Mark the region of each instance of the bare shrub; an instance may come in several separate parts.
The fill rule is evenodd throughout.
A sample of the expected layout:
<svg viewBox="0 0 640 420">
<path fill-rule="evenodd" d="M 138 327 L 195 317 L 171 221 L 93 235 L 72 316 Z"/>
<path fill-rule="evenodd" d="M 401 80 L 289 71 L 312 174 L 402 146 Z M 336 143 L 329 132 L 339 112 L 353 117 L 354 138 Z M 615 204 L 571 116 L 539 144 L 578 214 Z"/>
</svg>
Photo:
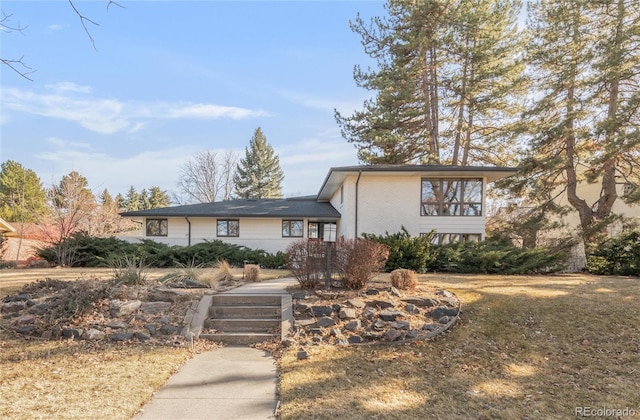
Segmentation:
<svg viewBox="0 0 640 420">
<path fill-rule="evenodd" d="M 326 243 L 316 240 L 308 240 L 302 239 L 293 242 L 288 246 L 285 257 L 287 266 L 299 283 L 302 288 L 315 288 L 323 278 L 326 269 L 325 252 Z"/>
<path fill-rule="evenodd" d="M 389 248 L 385 245 L 375 242 L 363 239 L 341 239 L 336 242 L 336 250 L 333 262 L 333 266 L 335 270 L 340 276 L 344 287 L 354 290 L 363 289 L 366 284 L 375 274 L 383 269 L 389 255 Z"/>
<path fill-rule="evenodd" d="M 251 282 L 258 282 L 260 279 L 260 269 L 259 265 L 250 264 L 246 264 L 244 267 L 244 273 L 245 279 L 246 279 Z"/>
<path fill-rule="evenodd" d="M 391 272 L 390 275 L 392 286 L 399 289 L 414 290 L 417 284 L 417 275 L 415 271 L 407 269 L 400 268 Z"/>
</svg>

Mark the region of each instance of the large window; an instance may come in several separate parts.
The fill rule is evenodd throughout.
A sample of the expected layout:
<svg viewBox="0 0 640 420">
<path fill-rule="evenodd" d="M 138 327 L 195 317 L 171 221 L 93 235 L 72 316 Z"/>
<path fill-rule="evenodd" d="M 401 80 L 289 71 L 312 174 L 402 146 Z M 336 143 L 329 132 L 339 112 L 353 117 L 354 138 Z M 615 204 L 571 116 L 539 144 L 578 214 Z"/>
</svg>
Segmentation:
<svg viewBox="0 0 640 420">
<path fill-rule="evenodd" d="M 217 237 L 239 237 L 239 220 L 226 220 L 219 219 L 217 222 Z"/>
<path fill-rule="evenodd" d="M 431 242 L 436 245 L 444 245 L 452 243 L 469 241 L 474 242 L 479 242 L 481 239 L 481 235 L 479 234 L 443 233 L 437 233 L 432 237 Z M 421 236 L 425 236 L 428 234 L 421 234 Z"/>
<path fill-rule="evenodd" d="M 282 220 L 282 237 L 303 237 L 303 227 L 304 225 L 302 220 Z"/>
<path fill-rule="evenodd" d="M 421 216 L 482 216 L 482 179 L 454 179 L 440 178 L 428 179 L 422 179 L 421 194 Z"/>
<path fill-rule="evenodd" d="M 168 223 L 167 219 L 146 219 L 146 236 L 168 236 Z"/>
</svg>

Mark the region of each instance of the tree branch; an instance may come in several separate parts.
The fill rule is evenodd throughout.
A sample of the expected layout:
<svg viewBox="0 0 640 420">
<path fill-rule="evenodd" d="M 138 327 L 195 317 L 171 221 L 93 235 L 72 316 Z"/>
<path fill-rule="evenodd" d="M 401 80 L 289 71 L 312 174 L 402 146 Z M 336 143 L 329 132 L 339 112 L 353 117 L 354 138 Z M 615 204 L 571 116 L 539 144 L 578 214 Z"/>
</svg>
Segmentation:
<svg viewBox="0 0 640 420">
<path fill-rule="evenodd" d="M 92 44 L 94 49 L 97 50 L 96 45 L 95 47 L 95 42 L 90 32 L 87 27 L 85 22 L 88 22 L 96 26 L 99 26 L 99 24 L 83 15 L 79 12 L 74 3 L 73 0 L 68 0 L 68 1 L 72 8 L 79 18 L 84 29 Z"/>
</svg>

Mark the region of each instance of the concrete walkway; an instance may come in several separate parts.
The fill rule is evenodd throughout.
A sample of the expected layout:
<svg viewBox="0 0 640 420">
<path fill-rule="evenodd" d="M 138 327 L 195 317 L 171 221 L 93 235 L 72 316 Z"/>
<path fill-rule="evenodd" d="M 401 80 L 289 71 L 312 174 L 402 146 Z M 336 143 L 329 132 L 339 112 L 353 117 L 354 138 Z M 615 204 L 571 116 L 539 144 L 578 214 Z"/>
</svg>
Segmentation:
<svg viewBox="0 0 640 420">
<path fill-rule="evenodd" d="M 266 351 L 245 347 L 223 347 L 197 355 L 191 359 L 159 390 L 133 419 L 263 419 L 274 418 L 278 402 L 277 389 L 277 371 L 274 359 Z M 286 278 L 248 284 L 224 293 L 241 294 L 286 294 L 285 288 L 296 283 L 296 279 Z"/>
</svg>

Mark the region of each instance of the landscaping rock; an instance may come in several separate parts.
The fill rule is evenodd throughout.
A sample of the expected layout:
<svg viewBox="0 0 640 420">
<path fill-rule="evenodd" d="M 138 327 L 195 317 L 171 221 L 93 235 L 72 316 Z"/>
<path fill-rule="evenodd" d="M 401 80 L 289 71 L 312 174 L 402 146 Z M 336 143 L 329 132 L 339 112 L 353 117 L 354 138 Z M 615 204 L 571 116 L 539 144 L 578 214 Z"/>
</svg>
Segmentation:
<svg viewBox="0 0 640 420">
<path fill-rule="evenodd" d="M 62 331 L 62 336 L 63 338 L 67 338 L 80 339 L 80 338 L 83 334 L 83 329 L 79 328 L 63 328 Z"/>
<path fill-rule="evenodd" d="M 129 332 L 124 332 L 126 333 L 119 333 L 113 334 L 110 338 L 111 341 L 118 342 L 126 341 L 130 340 L 133 336 L 133 333 Z"/>
<path fill-rule="evenodd" d="M 128 328 L 129 324 L 125 322 L 118 320 L 112 320 L 114 321 L 110 321 L 106 326 L 112 329 L 124 329 Z"/>
<path fill-rule="evenodd" d="M 348 331 L 356 331 L 360 329 L 361 327 L 361 322 L 359 319 L 355 319 L 348 322 L 344 325 L 344 329 Z"/>
<path fill-rule="evenodd" d="M 430 331 L 434 331 L 440 327 L 436 324 L 425 324 L 424 326 L 423 324 L 422 330 Z"/>
<path fill-rule="evenodd" d="M 380 319 L 377 319 L 371 326 L 371 327 L 373 330 L 380 331 L 386 328 L 388 324 L 384 320 Z"/>
<path fill-rule="evenodd" d="M 143 342 L 148 341 L 151 337 L 148 335 L 142 332 L 136 332 L 135 331 L 134 336 L 138 341 Z"/>
<path fill-rule="evenodd" d="M 383 338 L 386 341 L 395 341 L 399 339 L 403 336 L 403 333 L 400 331 L 392 328 L 390 329 L 384 333 Z"/>
<path fill-rule="evenodd" d="M 316 320 L 314 319 L 309 319 L 311 318 L 307 319 L 295 319 L 294 322 L 294 326 L 299 327 L 303 327 L 310 326 L 316 324 Z"/>
<path fill-rule="evenodd" d="M 37 328 L 36 327 L 35 325 L 27 325 L 25 326 L 21 326 L 16 328 L 15 330 L 17 333 L 24 334 L 29 334 L 35 332 Z"/>
<path fill-rule="evenodd" d="M 373 295 L 377 295 L 379 294 L 379 290 L 377 289 L 367 289 L 365 292 L 365 294 L 370 296 Z"/>
<path fill-rule="evenodd" d="M 327 327 L 332 326 L 336 324 L 336 322 L 333 318 L 329 317 L 322 317 L 317 320 L 317 326 L 320 327 Z"/>
<path fill-rule="evenodd" d="M 139 300 L 122 301 L 120 300 L 111 300 L 109 304 L 109 310 L 112 317 L 116 317 L 123 316 L 130 314 L 138 310 L 143 303 Z"/>
<path fill-rule="evenodd" d="M 191 295 L 187 292 L 182 290 L 177 289 L 163 288 L 155 288 L 149 291 L 149 300 L 154 301 L 177 302 L 190 299 Z"/>
<path fill-rule="evenodd" d="M 458 312 L 456 309 L 452 308 L 443 307 L 439 307 L 430 311 L 427 315 L 430 318 L 434 320 L 438 320 L 444 316 L 456 316 Z"/>
<path fill-rule="evenodd" d="M 363 342 L 364 340 L 361 336 L 357 335 L 353 335 L 355 336 L 351 336 L 348 338 L 348 342 L 351 344 L 358 344 Z"/>
<path fill-rule="evenodd" d="M 434 299 L 417 297 L 406 297 L 401 299 L 401 301 L 406 303 L 408 304 L 412 304 L 418 307 L 424 307 L 422 308 L 438 306 L 440 304 L 438 300 Z"/>
<path fill-rule="evenodd" d="M 385 309 L 395 307 L 395 303 L 385 300 L 372 300 L 366 302 L 366 305 L 370 307 L 376 307 L 380 309 Z"/>
<path fill-rule="evenodd" d="M 90 328 L 82 334 L 81 338 L 82 340 L 95 341 L 103 340 L 106 336 L 104 332 L 94 328 Z"/>
<path fill-rule="evenodd" d="M 342 319 L 355 319 L 356 317 L 356 313 L 355 309 L 351 308 L 341 308 L 339 312 L 339 318 Z"/>
<path fill-rule="evenodd" d="M 308 352 L 304 349 L 302 349 L 297 352 L 297 360 L 305 360 L 309 358 L 310 356 Z"/>
<path fill-rule="evenodd" d="M 365 302 L 361 299 L 357 298 L 352 298 L 354 299 L 349 299 L 347 302 L 348 304 L 357 309 L 361 309 L 365 307 L 366 306 Z"/>
<path fill-rule="evenodd" d="M 405 311 L 410 314 L 419 314 L 420 312 L 420 311 L 419 307 L 413 304 L 407 304 L 405 308 Z"/>
<path fill-rule="evenodd" d="M 392 309 L 383 309 L 385 310 L 381 311 L 379 315 L 382 320 L 387 321 L 394 321 L 399 317 L 401 317 L 405 315 L 404 313 L 398 310 Z"/>
<path fill-rule="evenodd" d="M 313 306 L 311 307 L 311 311 L 312 315 L 316 317 L 321 316 L 330 316 L 333 312 L 333 306 L 323 305 L 321 306 Z"/>
<path fill-rule="evenodd" d="M 403 320 L 399 320 L 391 323 L 390 326 L 392 328 L 400 330 L 409 330 L 410 328 L 410 322 Z"/>
<path fill-rule="evenodd" d="M 16 318 L 15 322 L 17 326 L 22 326 L 34 324 L 36 320 L 37 319 L 35 315 L 31 314 L 25 314 L 27 315 L 18 316 L 20 317 Z"/>
<path fill-rule="evenodd" d="M 450 317 L 446 316 L 442 316 L 438 321 L 438 323 L 442 324 L 446 324 L 450 321 Z"/>
<path fill-rule="evenodd" d="M 391 287 L 389 290 L 392 295 L 398 297 L 402 296 L 401 295 L 400 291 L 395 287 Z"/>
<path fill-rule="evenodd" d="M 146 302 L 141 305 L 139 310 L 145 314 L 155 314 L 167 311 L 172 307 L 172 302 L 156 301 L 154 302 Z"/>
<path fill-rule="evenodd" d="M 180 329 L 178 326 L 168 324 L 164 324 L 160 329 L 160 333 L 167 335 L 172 335 L 177 334 Z"/>
<path fill-rule="evenodd" d="M 11 302 L 3 303 L 2 308 L 2 313 L 14 313 L 19 312 L 23 310 L 27 307 L 26 301 L 13 301 Z"/>
<path fill-rule="evenodd" d="M 29 308 L 29 313 L 36 315 L 43 315 L 48 312 L 51 308 L 50 304 L 44 303 L 39 303 Z"/>
<path fill-rule="evenodd" d="M 143 327 L 148 331 L 151 336 L 155 335 L 157 330 L 155 326 L 152 324 L 147 324 Z"/>
<path fill-rule="evenodd" d="M 344 337 L 337 338 L 336 345 L 341 346 L 345 346 L 345 347 L 350 345 L 349 341 Z"/>
<path fill-rule="evenodd" d="M 363 317 L 368 320 L 372 320 L 375 316 L 376 314 L 376 310 L 373 308 L 369 307 L 365 309 L 363 313 Z"/>
</svg>

